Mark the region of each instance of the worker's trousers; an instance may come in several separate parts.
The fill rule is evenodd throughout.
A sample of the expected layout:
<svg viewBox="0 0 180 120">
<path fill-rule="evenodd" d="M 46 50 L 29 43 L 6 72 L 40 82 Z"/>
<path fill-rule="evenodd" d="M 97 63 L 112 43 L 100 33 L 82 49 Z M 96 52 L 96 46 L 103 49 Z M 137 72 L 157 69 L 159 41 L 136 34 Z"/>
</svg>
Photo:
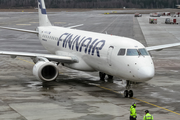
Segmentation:
<svg viewBox="0 0 180 120">
<path fill-rule="evenodd" d="M 136 120 L 136 118 L 134 118 L 131 116 L 130 115 L 130 120 Z"/>
</svg>

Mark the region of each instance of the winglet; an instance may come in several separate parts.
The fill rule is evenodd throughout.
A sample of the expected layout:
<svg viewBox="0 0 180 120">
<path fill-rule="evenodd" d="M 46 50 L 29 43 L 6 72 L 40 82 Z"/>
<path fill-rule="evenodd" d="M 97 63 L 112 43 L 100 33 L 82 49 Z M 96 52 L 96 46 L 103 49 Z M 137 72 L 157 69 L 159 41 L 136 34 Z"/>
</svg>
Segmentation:
<svg viewBox="0 0 180 120">
<path fill-rule="evenodd" d="M 160 45 L 148 47 L 146 47 L 147 52 L 148 51 L 159 51 L 163 49 L 173 47 L 180 46 L 180 43 L 173 43 L 171 44 Z"/>
</svg>

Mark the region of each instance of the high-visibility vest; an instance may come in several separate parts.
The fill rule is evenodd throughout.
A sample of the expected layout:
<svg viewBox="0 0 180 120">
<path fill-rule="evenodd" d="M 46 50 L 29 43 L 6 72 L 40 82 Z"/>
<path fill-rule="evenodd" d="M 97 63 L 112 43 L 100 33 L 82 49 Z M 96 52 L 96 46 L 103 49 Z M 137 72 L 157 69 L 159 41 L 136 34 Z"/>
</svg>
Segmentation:
<svg viewBox="0 0 180 120">
<path fill-rule="evenodd" d="M 130 116 L 133 116 L 131 117 L 136 118 L 137 114 L 136 115 L 136 110 L 133 105 L 132 107 L 131 105 L 130 110 Z"/>
<path fill-rule="evenodd" d="M 153 120 L 153 116 L 151 114 L 147 113 L 144 117 L 143 120 Z"/>
</svg>

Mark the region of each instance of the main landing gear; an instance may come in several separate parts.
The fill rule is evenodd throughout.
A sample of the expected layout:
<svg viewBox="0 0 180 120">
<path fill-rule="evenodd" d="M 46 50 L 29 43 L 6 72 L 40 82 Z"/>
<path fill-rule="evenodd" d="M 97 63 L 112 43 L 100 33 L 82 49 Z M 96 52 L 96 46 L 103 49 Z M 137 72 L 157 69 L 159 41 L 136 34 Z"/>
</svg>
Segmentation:
<svg viewBox="0 0 180 120">
<path fill-rule="evenodd" d="M 104 81 L 105 83 L 105 78 L 106 74 L 101 72 L 99 72 L 100 81 Z M 109 75 L 108 74 L 108 78 L 107 81 L 111 83 L 113 83 L 113 76 Z"/>
<path fill-rule="evenodd" d="M 128 90 L 131 88 L 131 84 L 134 84 L 128 80 L 126 82 L 126 88 L 127 90 L 124 91 L 124 97 L 126 97 L 126 99 L 129 95 L 130 98 L 133 97 L 133 91 L 132 90 Z"/>
</svg>

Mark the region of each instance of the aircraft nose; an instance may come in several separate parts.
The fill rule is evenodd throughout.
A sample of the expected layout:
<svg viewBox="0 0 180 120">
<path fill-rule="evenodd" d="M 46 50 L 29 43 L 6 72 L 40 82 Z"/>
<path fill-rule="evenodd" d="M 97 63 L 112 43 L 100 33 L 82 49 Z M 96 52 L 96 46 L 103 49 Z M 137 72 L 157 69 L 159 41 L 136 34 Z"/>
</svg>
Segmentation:
<svg viewBox="0 0 180 120">
<path fill-rule="evenodd" d="M 153 78 L 154 76 L 154 67 L 143 67 L 139 69 L 138 73 L 139 79 L 144 80 L 149 80 Z"/>
</svg>

